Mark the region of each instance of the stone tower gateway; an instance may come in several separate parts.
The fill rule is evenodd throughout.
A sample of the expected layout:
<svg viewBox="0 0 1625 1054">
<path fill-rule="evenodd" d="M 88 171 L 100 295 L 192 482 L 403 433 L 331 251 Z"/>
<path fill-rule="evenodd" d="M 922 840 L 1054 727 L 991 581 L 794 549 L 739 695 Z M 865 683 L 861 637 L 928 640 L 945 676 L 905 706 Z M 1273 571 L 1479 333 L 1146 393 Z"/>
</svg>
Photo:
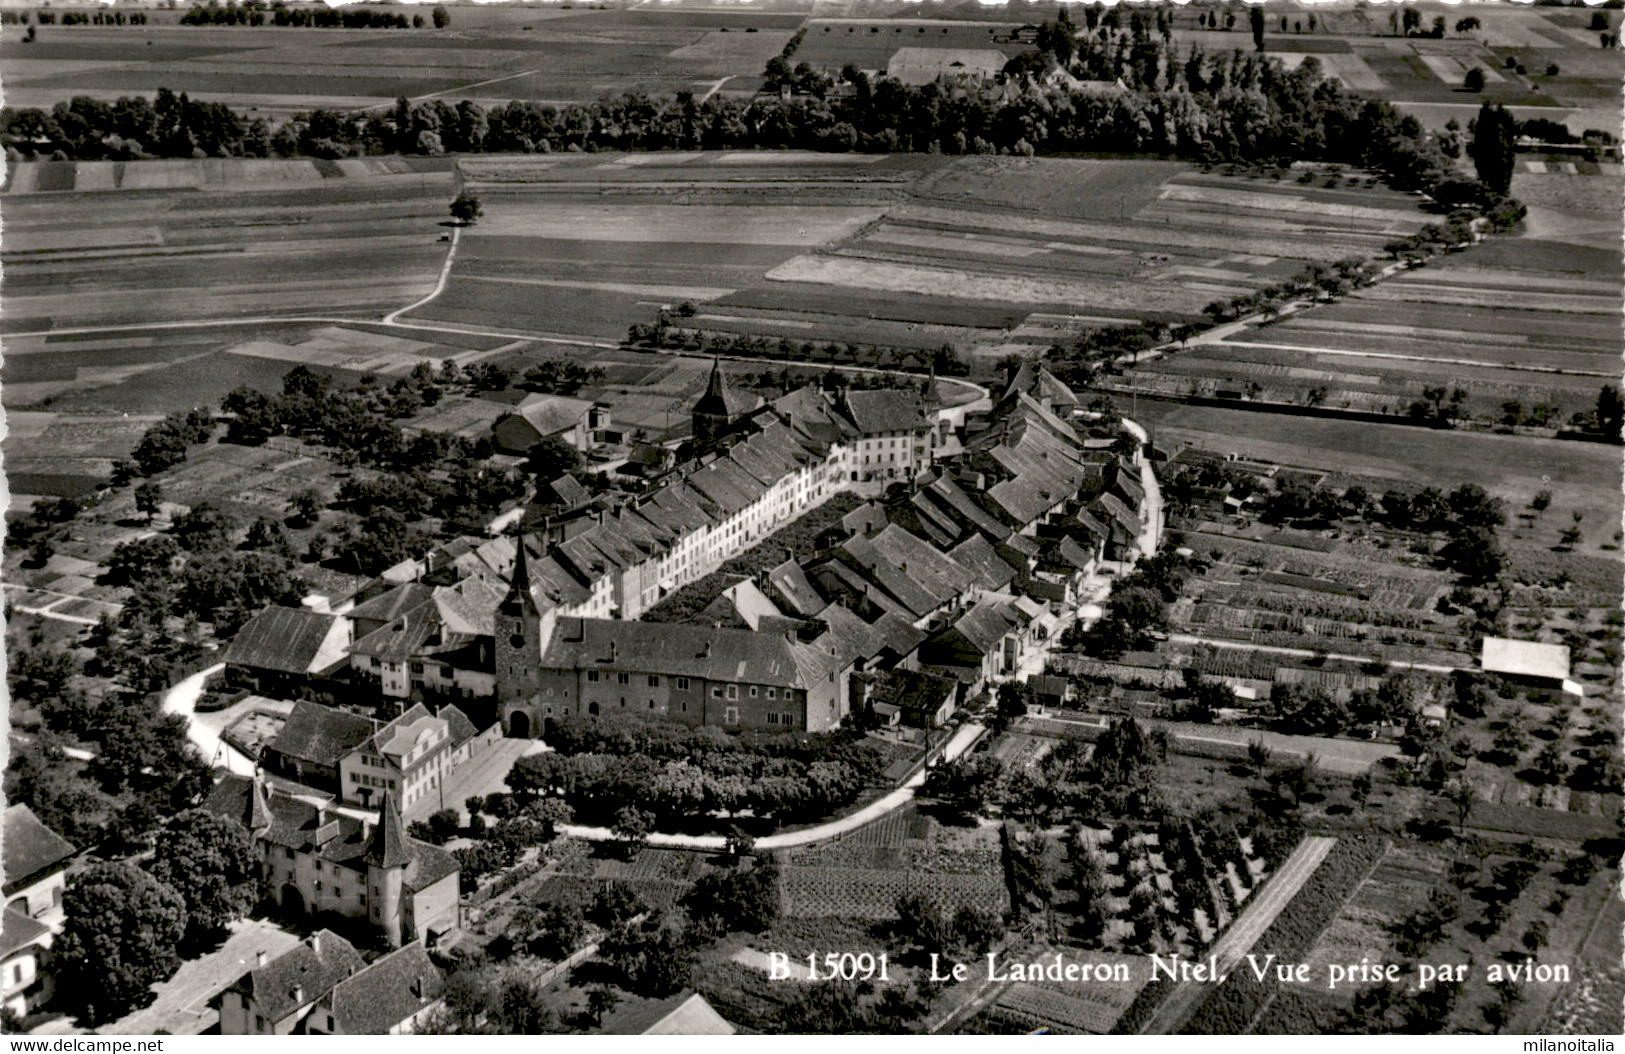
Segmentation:
<svg viewBox="0 0 1625 1054">
<path fill-rule="evenodd" d="M 543 644 L 544 620 L 532 592 L 529 565 L 528 541 L 522 532 L 515 535 L 516 549 L 514 568 L 507 593 L 498 606 L 495 621 L 495 680 L 498 706 L 505 732 L 523 738 L 535 735 L 537 730 L 531 727 L 529 714 L 522 709 L 514 711 L 514 704 L 524 705 L 532 700 L 539 690 L 539 668 Z"/>
</svg>

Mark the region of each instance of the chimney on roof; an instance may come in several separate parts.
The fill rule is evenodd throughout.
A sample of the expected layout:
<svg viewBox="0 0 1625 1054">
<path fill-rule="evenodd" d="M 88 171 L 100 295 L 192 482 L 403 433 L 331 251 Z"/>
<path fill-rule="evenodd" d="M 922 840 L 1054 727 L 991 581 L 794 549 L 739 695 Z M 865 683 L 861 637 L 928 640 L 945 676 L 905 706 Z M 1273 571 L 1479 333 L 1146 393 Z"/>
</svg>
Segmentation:
<svg viewBox="0 0 1625 1054">
<path fill-rule="evenodd" d="M 424 989 L 423 979 L 421 975 L 415 975 L 410 983 L 410 989 L 413 996 L 420 1001 L 423 999 Z"/>
<path fill-rule="evenodd" d="M 703 643 L 699 658 L 708 658 L 711 656 L 712 648 L 712 642 L 708 639 Z"/>
<path fill-rule="evenodd" d="M 321 949 L 320 935 L 317 933 L 310 936 L 308 943 L 310 948 L 314 952 L 320 955 Z"/>
<path fill-rule="evenodd" d="M 262 968 L 266 966 L 268 961 L 267 953 L 263 949 L 256 952 L 255 958 L 257 968 Z"/>
<path fill-rule="evenodd" d="M 609 643 L 608 657 L 607 662 L 614 665 L 617 661 L 617 642 L 612 639 Z"/>
<path fill-rule="evenodd" d="M 302 985 L 295 985 L 291 991 L 292 1000 L 296 1005 L 304 1003 L 303 996 L 305 991 Z"/>
</svg>

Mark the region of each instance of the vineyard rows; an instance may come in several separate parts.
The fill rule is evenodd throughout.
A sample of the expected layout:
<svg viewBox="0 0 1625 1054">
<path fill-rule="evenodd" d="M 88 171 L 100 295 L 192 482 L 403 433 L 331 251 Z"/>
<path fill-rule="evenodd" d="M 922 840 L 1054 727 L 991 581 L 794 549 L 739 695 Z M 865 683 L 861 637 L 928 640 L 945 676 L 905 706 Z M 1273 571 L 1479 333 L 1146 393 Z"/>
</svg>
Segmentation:
<svg viewBox="0 0 1625 1054">
<path fill-rule="evenodd" d="M 906 894 L 918 894 L 952 912 L 965 905 L 1003 913 L 1009 910 L 1009 896 L 1000 870 L 978 874 L 934 874 L 895 869 L 838 868 L 789 865 L 781 870 L 782 901 L 786 915 L 804 917 L 844 916 L 880 920 L 895 918 L 897 899 Z"/>
</svg>

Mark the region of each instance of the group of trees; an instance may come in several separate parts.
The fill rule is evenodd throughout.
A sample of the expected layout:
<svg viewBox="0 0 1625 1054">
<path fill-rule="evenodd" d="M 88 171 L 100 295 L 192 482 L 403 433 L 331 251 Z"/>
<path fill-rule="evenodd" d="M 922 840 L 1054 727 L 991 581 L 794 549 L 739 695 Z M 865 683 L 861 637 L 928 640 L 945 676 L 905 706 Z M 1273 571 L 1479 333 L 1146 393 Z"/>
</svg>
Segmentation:
<svg viewBox="0 0 1625 1054">
<path fill-rule="evenodd" d="M 444 6 L 436 5 L 431 12 L 431 19 L 426 21 L 422 14 L 413 14 L 410 19 L 404 14 L 358 8 L 289 7 L 280 0 L 268 4 L 261 0 L 227 0 L 223 4 L 214 0 L 188 8 L 178 21 L 182 25 L 202 25 L 300 27 L 356 29 L 389 28 L 422 28 L 431 23 L 437 30 L 450 24 L 450 14 Z"/>
<path fill-rule="evenodd" d="M 110 840 L 137 845 L 160 818 L 186 808 L 211 786 L 208 768 L 186 739 L 184 719 L 159 713 L 157 698 L 126 690 L 95 692 L 86 689 L 79 661 L 69 652 L 50 650 L 37 643 L 13 651 L 7 674 L 15 725 L 28 726 L 29 737 L 15 740 L 5 775 L 5 797 L 10 802 L 28 804 L 44 823 L 80 846 Z M 69 761 L 63 748 L 71 743 L 97 746 L 96 758 L 83 765 Z"/>
<path fill-rule="evenodd" d="M 848 362 L 863 366 L 925 373 L 932 370 L 946 376 L 966 376 L 971 370 L 951 345 L 943 345 L 935 350 L 852 342 L 816 344 L 812 342 L 797 342 L 787 338 L 711 331 L 672 324 L 672 319 L 662 311 L 654 324 L 635 323 L 628 328 L 627 341 L 630 345 L 736 357 L 765 357 L 812 363 Z"/>
<path fill-rule="evenodd" d="M 29 25 L 31 18 L 40 25 L 125 25 L 138 26 L 148 24 L 149 17 L 145 12 L 101 11 L 88 12 L 78 11 L 42 11 L 35 12 L 21 11 L 7 11 L 0 14 L 0 24 L 16 24 Z M 31 28 L 23 38 L 24 42 L 32 42 L 35 36 Z"/>
<path fill-rule="evenodd" d="M 1256 291 L 1213 302 L 1204 307 L 1203 312 L 1213 323 L 1226 322 L 1261 311 L 1273 317 L 1286 304 L 1299 299 L 1330 299 L 1369 285 L 1376 280 L 1376 271 L 1368 262 L 1355 257 L 1349 257 L 1328 265 L 1312 263 L 1296 276 L 1281 283 L 1265 287 Z"/>
<path fill-rule="evenodd" d="M 370 467 L 381 475 L 354 474 L 339 491 L 336 503 L 353 511 L 357 517 L 338 537 L 331 553 L 319 535 L 308 557 L 321 560 L 331 554 L 358 573 L 371 575 L 421 550 L 424 538 L 413 522 L 429 515 L 460 523 L 481 523 L 525 492 L 526 482 L 520 474 L 492 463 L 490 440 L 471 441 L 430 431 L 405 431 L 396 421 L 437 403 L 447 391 L 473 388 L 478 380 L 449 361 L 437 372 L 426 363 L 386 387 L 367 380 L 350 389 L 336 389 L 328 376 L 299 365 L 285 376 L 280 396 L 241 386 L 227 395 L 222 407 L 230 416 L 227 439 L 248 444 L 261 443 L 274 435 L 292 435 L 333 448 L 340 463 Z"/>
<path fill-rule="evenodd" d="M 625 826 L 633 841 L 645 824 L 691 823 L 712 813 L 732 814 L 749 809 L 754 816 L 788 820 L 819 817 L 854 800 L 884 768 L 880 753 L 860 737 L 849 734 L 732 734 L 715 727 L 690 728 L 672 723 L 616 717 L 564 719 L 549 729 L 548 740 L 554 750 L 520 759 L 509 776 L 508 785 L 525 799 L 558 798 L 569 804 L 582 822 Z M 627 809 L 643 814 L 642 818 L 625 815 Z"/>
<path fill-rule="evenodd" d="M 80 98 L 49 110 L 6 109 L 3 140 L 20 154 L 84 159 L 147 156 L 348 156 L 395 152 L 800 148 L 873 151 L 1066 153 L 1097 151 L 1158 154 L 1208 160 L 1312 160 L 1347 163 L 1385 172 L 1398 187 L 1427 187 L 1447 177 L 1451 167 L 1434 136 L 1386 102 L 1359 97 L 1325 77 L 1313 56 L 1294 71 L 1253 55 L 1177 54 L 1170 41 L 1159 41 L 1147 30 L 1142 41 L 1130 34 L 1083 38 L 1073 67 L 1088 76 L 1127 76 L 1134 86 L 1127 94 L 1104 97 L 1070 90 L 1063 84 L 1030 84 L 1014 98 L 995 91 L 952 98 L 933 84 L 911 87 L 892 80 L 833 99 L 764 96 L 753 99 L 627 96 L 563 108 L 518 101 L 488 109 L 466 100 L 454 108 L 436 99 L 373 113 L 317 110 L 293 117 L 274 130 L 262 120 L 162 92 L 156 104 L 126 98 L 110 105 Z"/>
<path fill-rule="evenodd" d="M 53 949 L 58 999 L 89 1025 L 104 1024 L 151 1000 L 150 985 L 168 978 L 180 964 L 182 953 L 202 950 L 224 933 L 230 923 L 246 914 L 262 897 L 258 857 L 248 832 L 241 825 L 195 808 L 173 816 L 155 842 L 154 851 L 141 867 L 121 862 L 97 864 L 71 877 L 62 902 L 67 922 Z"/>
<path fill-rule="evenodd" d="M 1139 561 L 1131 572 L 1115 581 L 1103 615 L 1091 627 L 1070 627 L 1061 643 L 1068 648 L 1075 647 L 1092 656 L 1109 658 L 1150 645 L 1155 634 L 1168 630 L 1168 608 L 1179 596 L 1191 574 L 1201 570 L 1194 560 L 1180 555 L 1174 548 L 1165 546 L 1160 552 Z"/>
</svg>

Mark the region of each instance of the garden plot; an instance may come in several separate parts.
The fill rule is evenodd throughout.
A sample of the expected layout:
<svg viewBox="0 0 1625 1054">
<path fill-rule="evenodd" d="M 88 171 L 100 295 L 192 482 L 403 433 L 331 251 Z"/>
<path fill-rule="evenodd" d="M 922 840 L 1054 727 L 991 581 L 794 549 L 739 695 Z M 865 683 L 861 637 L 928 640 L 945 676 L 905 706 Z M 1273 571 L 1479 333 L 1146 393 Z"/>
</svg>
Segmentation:
<svg viewBox="0 0 1625 1054">
<path fill-rule="evenodd" d="M 1092 980 L 1084 984 L 1039 981 L 1015 983 L 1002 992 L 994 1005 L 995 1014 L 1016 1027 L 1030 1031 L 1039 1029 L 1066 1034 L 1107 1034 L 1150 977 L 1150 965 L 1145 957 L 1064 947 L 1052 948 L 1047 946 L 1041 951 L 1021 956 L 1024 961 L 1048 961 L 1058 950 L 1068 964 L 1075 963 L 1089 971 L 1091 977 L 1101 977 L 1101 971 L 1128 971 L 1129 980 Z"/>
</svg>

